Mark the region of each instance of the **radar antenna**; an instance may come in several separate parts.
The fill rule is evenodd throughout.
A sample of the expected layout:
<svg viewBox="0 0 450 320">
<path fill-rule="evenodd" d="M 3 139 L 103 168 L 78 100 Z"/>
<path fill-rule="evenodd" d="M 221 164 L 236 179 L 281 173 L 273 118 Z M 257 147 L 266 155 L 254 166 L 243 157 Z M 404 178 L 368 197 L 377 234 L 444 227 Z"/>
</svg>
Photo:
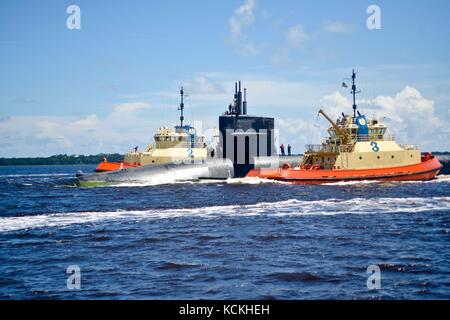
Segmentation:
<svg viewBox="0 0 450 320">
<path fill-rule="evenodd" d="M 358 90 L 357 90 L 355 81 L 356 77 L 356 74 L 353 68 L 352 75 L 352 89 L 351 93 L 353 96 L 353 117 L 356 118 L 357 107 L 356 102 L 356 94 L 358 94 L 362 92 Z"/>
<path fill-rule="evenodd" d="M 184 115 L 184 91 L 182 86 L 180 92 L 181 97 L 181 101 L 180 106 L 178 110 L 180 110 L 180 126 L 183 127 Z"/>
</svg>

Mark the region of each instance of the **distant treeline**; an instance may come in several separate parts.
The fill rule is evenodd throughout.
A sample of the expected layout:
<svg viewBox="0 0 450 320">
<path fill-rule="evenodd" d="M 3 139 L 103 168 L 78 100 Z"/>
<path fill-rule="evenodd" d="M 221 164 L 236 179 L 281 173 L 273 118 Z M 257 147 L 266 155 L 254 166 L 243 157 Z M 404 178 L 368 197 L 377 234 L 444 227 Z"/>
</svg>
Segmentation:
<svg viewBox="0 0 450 320">
<path fill-rule="evenodd" d="M 112 162 L 119 161 L 123 160 L 123 155 L 116 153 L 115 154 L 111 154 L 83 155 L 56 155 L 48 157 L 41 157 L 19 158 L 0 158 L 0 166 L 11 165 L 61 165 L 84 164 L 98 164 L 106 156 L 107 160 Z"/>
<path fill-rule="evenodd" d="M 123 160 L 124 155 L 115 153 L 113 154 L 81 155 L 56 155 L 48 157 L 40 157 L 18 158 L 0 158 L 0 166 L 13 165 L 60 165 L 83 164 L 97 164 L 103 160 L 103 157 L 106 157 L 108 161 L 115 162 Z M 446 164 L 447 166 L 450 159 L 450 152 L 433 152 L 434 155 L 441 156 L 440 160 Z"/>
<path fill-rule="evenodd" d="M 450 152 L 432 152 L 433 155 L 443 155 L 450 156 Z"/>
</svg>

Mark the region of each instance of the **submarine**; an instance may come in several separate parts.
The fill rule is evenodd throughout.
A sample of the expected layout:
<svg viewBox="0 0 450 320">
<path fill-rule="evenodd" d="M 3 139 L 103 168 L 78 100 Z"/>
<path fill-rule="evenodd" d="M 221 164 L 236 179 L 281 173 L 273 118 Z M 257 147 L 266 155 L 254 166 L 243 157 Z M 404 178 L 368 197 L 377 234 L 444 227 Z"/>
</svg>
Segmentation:
<svg viewBox="0 0 450 320">
<path fill-rule="evenodd" d="M 166 127 L 159 128 L 154 137 L 155 145 L 149 145 L 146 151 L 138 152 L 137 147 L 132 151 L 126 154 L 122 162 L 115 163 L 109 162 L 105 159 L 99 165 L 94 173 L 77 172 L 76 177 L 76 184 L 80 186 L 97 186 L 121 183 L 143 183 L 155 184 L 207 179 L 216 180 L 222 180 L 245 177 L 251 170 L 262 168 L 278 168 L 287 163 L 293 165 L 301 161 L 301 157 L 278 157 L 275 148 L 275 118 L 249 115 L 247 101 L 247 88 L 241 89 L 241 81 L 235 83 L 234 94 L 232 101 L 225 112 L 219 116 L 219 141 L 216 149 L 208 148 L 203 139 L 193 126 L 184 124 L 183 109 L 184 111 L 183 88 L 181 88 L 180 119 L 180 125 L 175 126 L 173 130 Z"/>
</svg>

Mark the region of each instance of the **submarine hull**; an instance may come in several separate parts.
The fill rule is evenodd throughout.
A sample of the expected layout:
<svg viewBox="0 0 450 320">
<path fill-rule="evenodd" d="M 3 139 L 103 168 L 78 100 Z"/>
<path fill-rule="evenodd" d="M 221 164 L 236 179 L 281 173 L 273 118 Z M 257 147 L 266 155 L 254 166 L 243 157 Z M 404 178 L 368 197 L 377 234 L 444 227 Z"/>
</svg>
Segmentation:
<svg viewBox="0 0 450 320">
<path fill-rule="evenodd" d="M 291 156 L 282 156 L 260 157 L 256 157 L 253 159 L 254 165 L 254 169 L 278 169 L 283 167 L 283 165 L 288 164 L 292 167 L 297 167 L 302 161 L 303 156 L 298 155 L 295 155 Z"/>
<path fill-rule="evenodd" d="M 233 163 L 227 159 L 208 159 L 208 160 L 191 163 L 191 162 L 172 163 L 154 166 L 144 166 L 113 171 L 109 172 L 88 174 L 79 173 L 76 177 L 76 184 L 80 186 L 94 186 L 107 185 L 121 183 L 135 183 L 160 184 L 202 179 L 226 179 L 234 177 Z"/>
</svg>

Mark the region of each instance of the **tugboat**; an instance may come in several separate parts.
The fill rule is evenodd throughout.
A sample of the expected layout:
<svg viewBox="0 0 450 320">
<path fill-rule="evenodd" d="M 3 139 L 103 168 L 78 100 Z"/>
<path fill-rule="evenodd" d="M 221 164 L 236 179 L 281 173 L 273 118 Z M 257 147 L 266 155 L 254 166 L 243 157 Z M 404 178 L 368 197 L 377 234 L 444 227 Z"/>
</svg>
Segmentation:
<svg viewBox="0 0 450 320">
<path fill-rule="evenodd" d="M 332 126 L 328 129 L 329 137 L 320 145 L 307 145 L 303 159 L 297 168 L 287 164 L 278 169 L 271 169 L 263 168 L 251 170 L 246 177 L 256 177 L 303 184 L 318 184 L 345 181 L 378 180 L 383 181 L 416 181 L 433 179 L 443 167 L 437 158 L 430 153 L 422 154 L 416 145 L 398 145 L 392 136 L 386 135 L 387 127 L 377 119 L 370 119 L 358 111 L 356 103 L 356 97 L 357 91 L 355 82 L 356 76 L 354 69 L 352 75 L 353 116 L 344 114 L 335 122 L 322 110 L 318 111 Z"/>
<path fill-rule="evenodd" d="M 138 146 L 131 151 L 125 154 L 123 162 L 108 162 L 105 157 L 95 170 L 95 172 L 105 172 L 133 168 L 143 166 L 155 166 L 170 163 L 174 163 L 186 161 L 201 161 L 207 159 L 207 148 L 202 135 L 198 135 L 196 130 L 193 126 L 184 124 L 184 91 L 182 86 L 180 92 L 181 98 L 180 109 L 180 125 L 173 128 L 165 127 L 160 127 L 154 136 L 155 144 L 149 144 L 145 152 L 138 151 Z"/>
</svg>

